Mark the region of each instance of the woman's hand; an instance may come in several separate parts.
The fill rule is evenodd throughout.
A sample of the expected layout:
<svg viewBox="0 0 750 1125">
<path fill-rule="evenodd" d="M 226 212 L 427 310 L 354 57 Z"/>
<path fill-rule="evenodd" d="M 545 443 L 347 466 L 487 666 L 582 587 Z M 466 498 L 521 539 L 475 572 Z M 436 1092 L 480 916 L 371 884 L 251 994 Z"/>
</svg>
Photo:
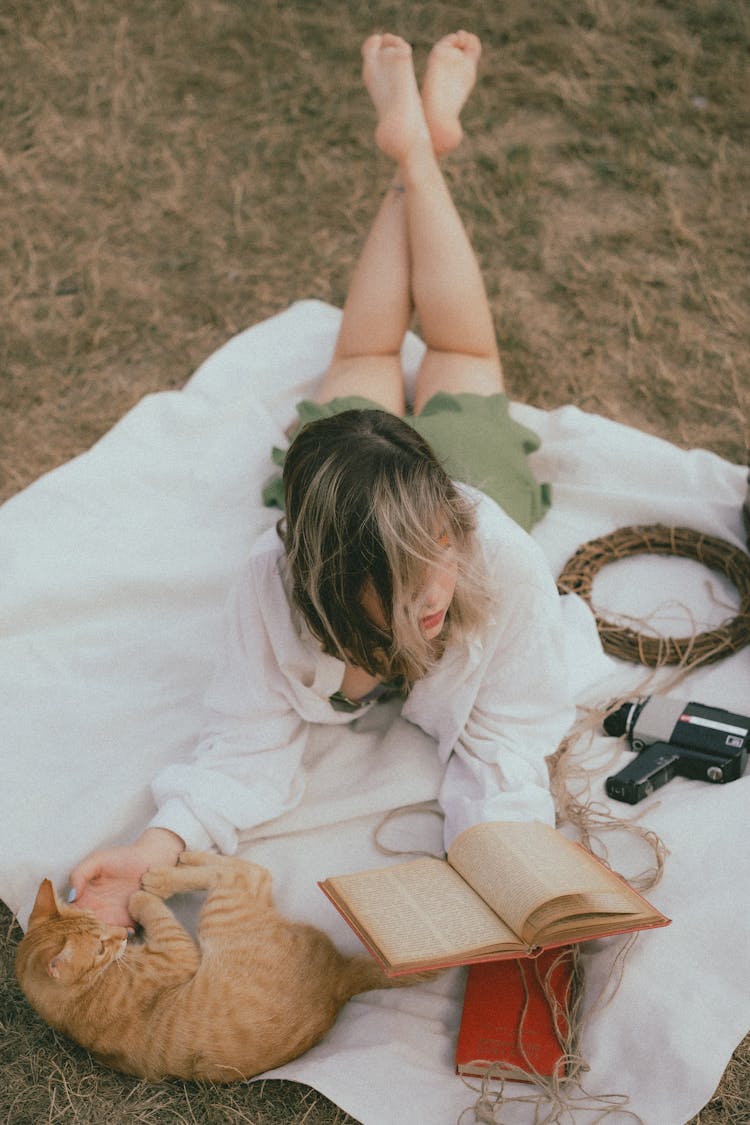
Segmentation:
<svg viewBox="0 0 750 1125">
<path fill-rule="evenodd" d="M 97 850 L 87 856 L 71 873 L 70 882 L 75 893 L 75 905 L 90 910 L 108 924 L 131 927 L 135 924 L 128 911 L 129 897 L 139 888 L 142 876 L 150 866 L 175 864 L 185 845 L 181 838 L 167 829 L 147 829 L 133 845 Z"/>
</svg>

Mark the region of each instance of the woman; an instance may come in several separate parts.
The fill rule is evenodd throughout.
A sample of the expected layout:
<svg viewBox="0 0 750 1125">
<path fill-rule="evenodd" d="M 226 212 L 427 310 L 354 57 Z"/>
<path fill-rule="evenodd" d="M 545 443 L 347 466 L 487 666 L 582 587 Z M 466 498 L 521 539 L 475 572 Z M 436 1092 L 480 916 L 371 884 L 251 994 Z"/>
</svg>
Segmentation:
<svg viewBox="0 0 750 1125">
<path fill-rule="evenodd" d="M 476 37 L 460 31 L 443 39 L 431 51 L 420 95 L 408 44 L 394 35 L 372 35 L 363 46 L 364 79 L 378 114 L 376 141 L 397 168 L 355 269 L 333 358 L 315 402 L 299 404 L 301 427 L 285 458 L 283 485 L 286 513 L 277 530 L 261 537 L 228 606 L 225 650 L 208 698 L 210 720 L 191 764 L 169 766 L 153 782 L 159 812 L 134 845 L 94 852 L 70 876 L 78 902 L 116 924 L 128 921 L 127 901 L 148 865 L 175 862 L 185 846 L 234 851 L 240 831 L 276 817 L 300 800 L 299 768 L 310 723 L 344 724 L 395 691 L 404 697 L 402 715 L 433 736 L 445 768 L 439 799 L 445 815 L 446 843 L 468 825 L 487 819 L 555 819 L 545 763 L 572 721 L 556 589 L 543 557 L 525 531 L 544 513 L 548 499 L 525 465 L 525 454 L 537 444 L 535 436 L 509 420 L 492 320 L 477 261 L 437 162 L 461 141 L 460 112 L 474 84 L 481 47 Z M 412 414 L 407 417 L 400 348 L 415 308 L 427 349 L 416 380 Z"/>
</svg>

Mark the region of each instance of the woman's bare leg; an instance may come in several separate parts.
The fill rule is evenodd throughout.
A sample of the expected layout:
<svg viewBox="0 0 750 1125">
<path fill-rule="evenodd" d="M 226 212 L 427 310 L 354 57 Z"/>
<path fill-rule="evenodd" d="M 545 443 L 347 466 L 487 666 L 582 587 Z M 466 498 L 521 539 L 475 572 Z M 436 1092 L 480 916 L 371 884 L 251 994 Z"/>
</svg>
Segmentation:
<svg viewBox="0 0 750 1125">
<path fill-rule="evenodd" d="M 375 401 L 391 412 L 403 414 L 405 409 L 403 375 L 400 358 L 401 347 L 412 313 L 405 203 L 402 189 L 395 179 L 383 200 L 354 271 L 344 307 L 342 320 L 333 357 L 319 388 L 316 401 L 325 402 L 344 395 L 358 395 Z"/>
<path fill-rule="evenodd" d="M 492 320 L 478 263 L 438 166 L 437 157 L 455 148 L 462 136 L 459 114 L 474 84 L 481 47 L 477 38 L 464 31 L 443 38 L 430 53 L 420 100 L 408 44 L 393 35 L 371 36 L 363 46 L 364 79 L 379 115 L 376 140 L 380 148 L 397 160 L 397 173 L 377 215 L 352 279 L 334 357 L 320 387 L 319 402 L 344 394 L 362 394 L 398 414 L 404 411 L 403 379 L 399 355 L 414 303 L 428 350 L 418 373 L 414 406 L 416 413 L 438 390 L 490 394 L 502 389 L 502 376 Z"/>
<path fill-rule="evenodd" d="M 412 292 L 427 350 L 417 378 L 414 407 L 416 414 L 436 392 L 494 394 L 503 389 L 502 370 L 492 318 L 478 261 L 435 159 L 420 146 L 397 157 L 406 188 L 412 268 Z M 454 147 L 462 137 L 459 114 L 474 84 L 481 48 L 478 38 L 462 30 L 441 40 L 430 53 L 422 89 L 422 101 L 436 153 Z"/>
<path fill-rule="evenodd" d="M 403 374 L 400 359 L 401 347 L 412 313 L 408 232 L 404 191 L 398 172 L 383 200 L 358 261 L 350 284 L 333 359 L 323 379 L 317 398 L 321 403 L 342 395 L 356 394 L 369 398 L 394 413 L 403 414 L 405 409 Z M 363 46 L 363 68 L 366 75 L 375 68 L 382 73 L 380 81 L 384 81 L 386 72 L 394 72 L 394 85 L 403 68 L 397 60 L 407 60 L 411 71 L 411 48 L 396 36 L 384 35 L 369 38 Z"/>
</svg>

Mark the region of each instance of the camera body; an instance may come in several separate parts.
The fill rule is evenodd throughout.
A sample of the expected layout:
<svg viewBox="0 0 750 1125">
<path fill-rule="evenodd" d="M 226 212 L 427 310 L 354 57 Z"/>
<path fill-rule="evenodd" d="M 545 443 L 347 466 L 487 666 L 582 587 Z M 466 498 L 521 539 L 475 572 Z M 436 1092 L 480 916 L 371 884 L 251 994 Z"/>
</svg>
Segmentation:
<svg viewBox="0 0 750 1125">
<path fill-rule="evenodd" d="M 686 702 L 667 696 L 651 696 L 639 701 L 626 703 L 603 720 L 605 732 L 613 736 L 626 735 L 637 757 L 622 770 L 606 779 L 605 790 L 611 798 L 635 805 L 677 775 L 719 784 L 738 779 L 744 771 L 750 748 L 750 717 L 694 702 Z"/>
</svg>

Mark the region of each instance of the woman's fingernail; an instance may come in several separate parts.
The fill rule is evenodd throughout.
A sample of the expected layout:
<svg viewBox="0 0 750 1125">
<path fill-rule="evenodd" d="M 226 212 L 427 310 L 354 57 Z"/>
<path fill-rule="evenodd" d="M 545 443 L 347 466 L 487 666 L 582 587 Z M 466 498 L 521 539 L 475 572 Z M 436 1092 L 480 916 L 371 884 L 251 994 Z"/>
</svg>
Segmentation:
<svg viewBox="0 0 750 1125">
<path fill-rule="evenodd" d="M 75 902 L 77 895 L 77 891 L 74 886 L 69 893 L 67 900 L 69 904 Z"/>
</svg>

